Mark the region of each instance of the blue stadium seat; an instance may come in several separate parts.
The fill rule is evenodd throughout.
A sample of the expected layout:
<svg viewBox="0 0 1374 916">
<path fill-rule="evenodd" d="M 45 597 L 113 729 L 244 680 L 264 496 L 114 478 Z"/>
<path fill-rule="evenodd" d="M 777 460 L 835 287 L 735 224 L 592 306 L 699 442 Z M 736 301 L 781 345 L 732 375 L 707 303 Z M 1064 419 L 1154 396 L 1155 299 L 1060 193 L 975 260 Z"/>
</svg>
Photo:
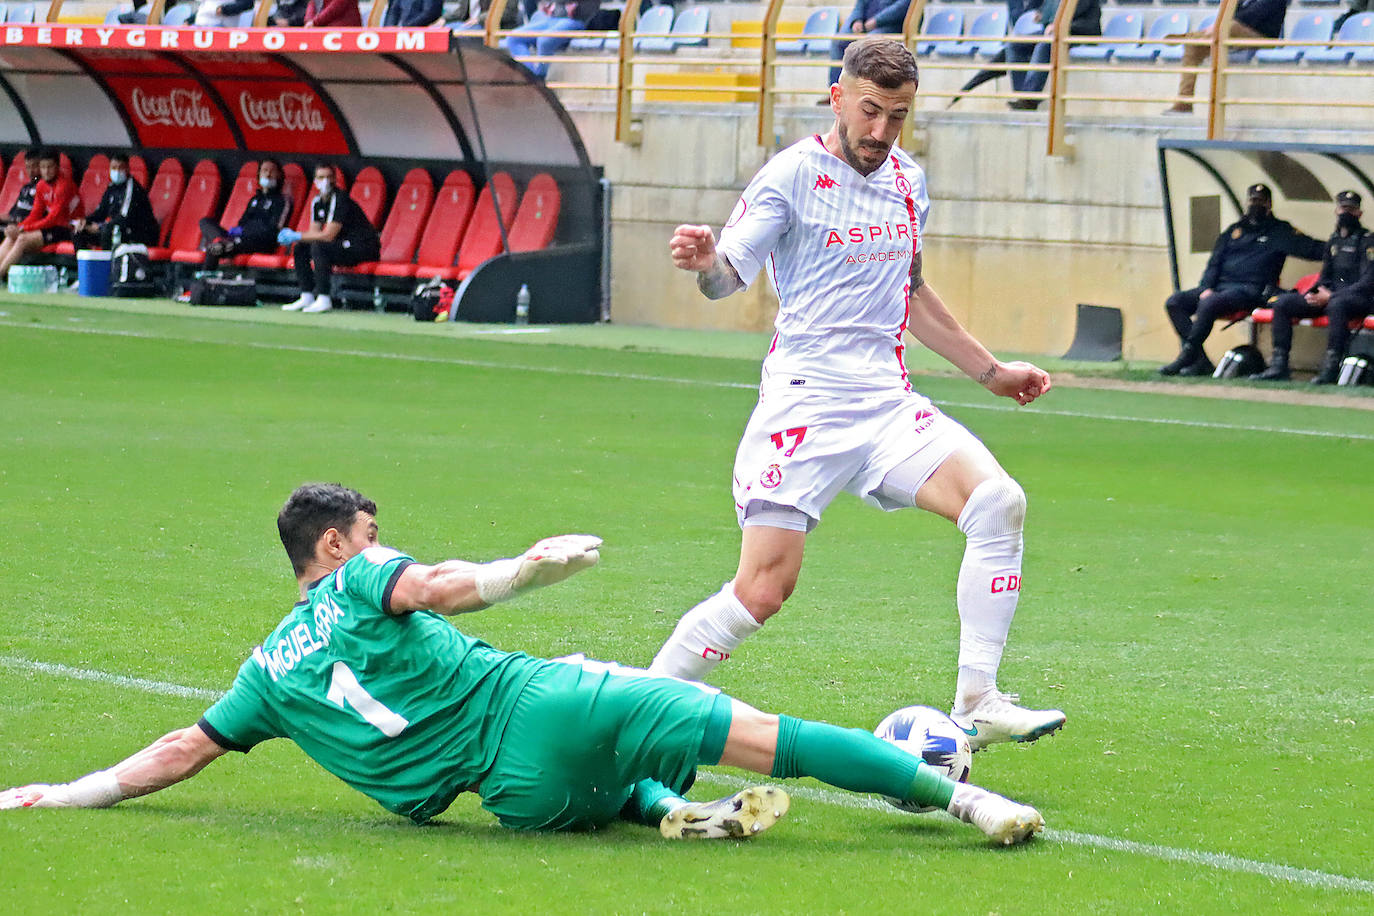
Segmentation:
<svg viewBox="0 0 1374 916">
<path fill-rule="evenodd" d="M 1287 35 L 1288 41 L 1327 41 L 1332 38 L 1334 19 L 1330 13 L 1308 13 L 1299 17 Z M 1273 48 L 1266 48 L 1258 50 L 1255 56 L 1256 60 L 1263 63 L 1294 63 L 1300 60 L 1308 50 L 1315 50 L 1310 47 L 1281 45 Z"/>
<path fill-rule="evenodd" d="M 174 5 L 164 13 L 161 24 L 167 26 L 179 26 L 189 24 L 197 12 L 197 4 L 190 2 L 185 2 Z"/>
<path fill-rule="evenodd" d="M 1185 45 L 1164 45 L 1157 58 L 1162 61 L 1178 62 L 1182 60 Z M 1217 17 L 1215 13 L 1201 13 L 1197 18 L 1196 23 L 1188 28 L 1190 32 L 1203 32 L 1214 23 Z"/>
<path fill-rule="evenodd" d="M 945 9 L 931 13 L 928 8 L 927 13 L 928 17 L 921 37 L 945 37 L 960 36 L 963 30 L 964 14 L 963 10 Z M 937 45 L 949 44 L 948 42 L 917 41 L 917 55 L 929 55 Z"/>
<path fill-rule="evenodd" d="M 652 7 L 641 15 L 636 24 L 636 32 L 653 33 L 671 33 L 674 11 L 672 6 L 663 5 Z M 638 51 L 648 51 L 671 52 L 674 46 L 672 38 L 644 38 L 636 37 L 633 41 L 633 50 Z"/>
<path fill-rule="evenodd" d="M 938 44 L 933 51 L 936 55 L 948 57 L 972 57 L 978 52 L 990 57 L 998 52 L 1003 44 L 999 39 L 1006 35 L 1006 9 L 994 8 L 983 11 L 973 20 L 965 37 L 966 41 Z"/>
<path fill-rule="evenodd" d="M 671 51 L 681 47 L 702 47 L 707 45 L 705 33 L 709 32 L 709 8 L 702 4 L 684 9 L 676 17 L 671 30 L 673 37 L 668 40 L 672 43 Z"/>
<path fill-rule="evenodd" d="M 1137 11 L 1116 13 L 1107 24 L 1101 37 L 1105 43 L 1089 45 L 1076 45 L 1070 47 L 1070 58 L 1077 60 L 1107 60 L 1117 51 L 1138 46 L 1143 35 L 1143 15 Z"/>
<path fill-rule="evenodd" d="M 1374 41 L 1374 13 L 1365 13 L 1347 19 L 1335 37 L 1336 41 Z M 1310 63 L 1327 63 L 1344 64 L 1356 54 L 1357 49 L 1349 47 L 1321 48 L 1310 49 L 1304 58 Z M 1374 56 L 1369 53 L 1369 49 L 1358 49 L 1364 56 L 1358 59 L 1362 62 L 1374 61 Z"/>
<path fill-rule="evenodd" d="M 1168 46 L 1150 42 L 1154 40 L 1185 35 L 1189 30 L 1189 14 L 1182 12 L 1172 12 L 1158 17 L 1151 25 L 1146 35 L 1146 43 L 1130 48 L 1125 48 L 1115 52 L 1114 59 L 1137 62 L 1152 62 L 1164 52 Z"/>
<path fill-rule="evenodd" d="M 36 22 L 36 11 L 33 3 L 16 3 L 9 5 L 5 21 L 14 24 L 31 24 Z"/>
<path fill-rule="evenodd" d="M 823 7 L 813 11 L 805 21 L 802 32 L 802 37 L 792 40 L 777 41 L 776 48 L 779 53 L 793 54 L 829 52 L 830 43 L 838 33 L 842 14 L 840 10 L 830 7 Z"/>
</svg>

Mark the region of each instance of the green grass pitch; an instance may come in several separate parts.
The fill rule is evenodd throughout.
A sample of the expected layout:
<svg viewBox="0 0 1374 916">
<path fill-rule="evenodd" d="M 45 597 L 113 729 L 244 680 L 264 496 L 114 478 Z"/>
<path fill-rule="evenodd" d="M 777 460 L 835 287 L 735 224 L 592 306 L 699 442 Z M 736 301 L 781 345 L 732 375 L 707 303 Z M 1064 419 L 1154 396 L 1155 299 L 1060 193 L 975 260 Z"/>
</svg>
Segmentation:
<svg viewBox="0 0 1374 916">
<path fill-rule="evenodd" d="M 7 913 L 739 912 L 790 913 L 1374 912 L 1370 798 L 1374 775 L 1371 606 L 1374 412 L 1060 387 L 1028 410 L 997 403 L 968 380 L 927 375 L 916 384 L 986 441 L 1030 495 L 1025 587 L 1001 676 L 1002 687 L 1069 713 L 1063 733 L 1032 746 L 997 747 L 974 758 L 974 780 L 1040 807 L 1051 829 L 1030 847 L 998 851 L 943 815 L 911 816 L 804 781 L 795 783 L 793 815 L 758 841 L 668 845 L 652 831 L 623 824 L 594 835 L 524 835 L 502 830 L 466 795 L 434 825 L 416 829 L 343 786 L 282 740 L 220 760 L 193 781 L 107 811 L 6 812 L 0 819 L 0 907 Z M 196 719 L 208 702 L 72 675 L 85 670 L 218 691 L 296 597 L 273 518 L 288 491 L 304 480 L 342 480 L 378 500 L 383 540 L 427 559 L 509 556 L 545 534 L 587 530 L 607 539 L 601 566 L 561 586 L 456 622 L 496 646 L 646 664 L 681 613 L 731 575 L 739 546 L 728 485 L 734 446 L 752 405 L 764 337 L 596 329 L 502 336 L 381 317 L 0 302 L 0 499 L 9 536 L 0 561 L 0 785 L 73 779 Z M 812 538 L 798 591 L 783 613 L 718 671 L 722 688 L 763 708 L 868 728 L 899 705 L 948 705 L 958 629 L 952 594 L 963 539 L 944 521 L 912 512 L 883 514 L 842 496 Z M 740 785 L 740 772 L 706 769 L 693 795 L 709 798 Z"/>
</svg>

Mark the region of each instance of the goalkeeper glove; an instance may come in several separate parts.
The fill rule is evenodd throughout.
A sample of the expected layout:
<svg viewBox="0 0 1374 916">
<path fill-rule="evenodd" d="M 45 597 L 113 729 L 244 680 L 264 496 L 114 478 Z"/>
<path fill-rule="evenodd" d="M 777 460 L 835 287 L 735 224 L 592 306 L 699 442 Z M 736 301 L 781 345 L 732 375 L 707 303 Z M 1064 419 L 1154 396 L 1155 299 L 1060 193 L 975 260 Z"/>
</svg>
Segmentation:
<svg viewBox="0 0 1374 916">
<path fill-rule="evenodd" d="M 595 565 L 599 559 L 599 549 L 603 539 L 589 535 L 562 535 L 541 540 L 518 557 L 498 560 L 479 566 L 475 574 L 478 595 L 484 603 L 489 604 L 507 600 L 525 591 L 559 582 L 579 571 Z"/>
</svg>

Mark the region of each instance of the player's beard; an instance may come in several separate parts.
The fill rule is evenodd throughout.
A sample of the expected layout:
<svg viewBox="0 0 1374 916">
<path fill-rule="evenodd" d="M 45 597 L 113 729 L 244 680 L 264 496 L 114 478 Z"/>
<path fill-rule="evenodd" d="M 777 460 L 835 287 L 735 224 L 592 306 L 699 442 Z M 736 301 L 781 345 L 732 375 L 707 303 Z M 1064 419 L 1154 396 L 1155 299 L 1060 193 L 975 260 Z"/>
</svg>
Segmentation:
<svg viewBox="0 0 1374 916">
<path fill-rule="evenodd" d="M 890 146 L 876 143 L 870 140 L 860 143 L 860 148 L 882 153 L 872 165 L 868 165 L 858 157 L 857 153 L 849 141 L 844 123 L 839 123 L 837 133 L 841 150 L 848 162 L 854 170 L 865 177 L 880 167 L 887 155 Z"/>
</svg>

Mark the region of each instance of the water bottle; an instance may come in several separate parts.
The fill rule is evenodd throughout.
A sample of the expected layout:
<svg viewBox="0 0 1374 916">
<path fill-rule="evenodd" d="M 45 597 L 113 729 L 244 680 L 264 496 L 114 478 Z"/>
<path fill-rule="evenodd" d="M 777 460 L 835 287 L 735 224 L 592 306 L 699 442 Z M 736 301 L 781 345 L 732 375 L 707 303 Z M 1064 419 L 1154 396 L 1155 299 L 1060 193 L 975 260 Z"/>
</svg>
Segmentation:
<svg viewBox="0 0 1374 916">
<path fill-rule="evenodd" d="M 522 284 L 517 294 L 515 312 L 515 324 L 523 326 L 529 324 L 529 317 L 531 296 L 527 284 Z"/>
</svg>

